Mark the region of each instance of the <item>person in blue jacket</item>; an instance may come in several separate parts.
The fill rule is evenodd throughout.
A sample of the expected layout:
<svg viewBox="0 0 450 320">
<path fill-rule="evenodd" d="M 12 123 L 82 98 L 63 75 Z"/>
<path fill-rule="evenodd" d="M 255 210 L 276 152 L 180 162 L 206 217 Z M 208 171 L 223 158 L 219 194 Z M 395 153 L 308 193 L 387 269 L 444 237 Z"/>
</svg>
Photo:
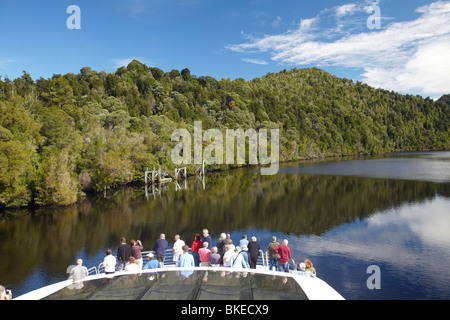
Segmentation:
<svg viewBox="0 0 450 320">
<path fill-rule="evenodd" d="M 158 238 L 153 246 L 153 251 L 154 251 L 156 255 L 156 259 L 160 262 L 162 268 L 163 266 L 164 268 L 164 262 L 166 251 L 168 247 L 168 243 L 166 239 L 165 238 L 165 234 L 161 234 L 159 238 L 159 240 Z"/>
<path fill-rule="evenodd" d="M 143 268 L 143 270 L 152 269 L 161 268 L 161 265 L 159 261 L 155 259 L 154 258 L 154 254 L 150 252 L 147 256 L 149 261 L 147 262 Z"/>
<path fill-rule="evenodd" d="M 207 249 L 211 250 L 212 248 L 212 239 L 210 235 L 209 236 L 209 232 L 208 229 L 203 229 L 203 234 L 202 241 L 203 243 L 206 242 L 208 243 L 208 247 Z"/>
</svg>

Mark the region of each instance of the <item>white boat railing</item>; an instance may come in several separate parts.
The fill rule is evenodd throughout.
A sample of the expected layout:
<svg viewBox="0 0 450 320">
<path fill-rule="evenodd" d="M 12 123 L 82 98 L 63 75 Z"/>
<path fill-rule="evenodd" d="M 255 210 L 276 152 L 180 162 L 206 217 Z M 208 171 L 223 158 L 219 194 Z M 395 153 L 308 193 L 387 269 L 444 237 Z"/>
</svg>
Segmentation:
<svg viewBox="0 0 450 320">
<path fill-rule="evenodd" d="M 94 266 L 88 269 L 88 275 L 91 275 L 101 273 L 99 272 L 97 267 Z"/>
<path fill-rule="evenodd" d="M 257 267 L 262 268 L 268 269 L 269 263 L 268 253 L 261 250 L 259 252 L 257 263 Z M 173 249 L 167 249 L 164 260 L 164 266 L 175 266 L 175 261 L 173 261 Z M 88 269 L 89 275 L 104 273 L 104 267 L 102 261 L 97 267 L 94 266 Z M 143 267 L 148 261 L 148 253 L 156 253 L 153 251 L 143 251 L 141 252 L 143 260 Z M 292 257 L 289 261 L 289 266 L 291 270 L 296 270 L 296 264 Z M 192 253 L 190 248 L 188 253 Z M 116 264 L 116 272 L 118 270 Z"/>
</svg>

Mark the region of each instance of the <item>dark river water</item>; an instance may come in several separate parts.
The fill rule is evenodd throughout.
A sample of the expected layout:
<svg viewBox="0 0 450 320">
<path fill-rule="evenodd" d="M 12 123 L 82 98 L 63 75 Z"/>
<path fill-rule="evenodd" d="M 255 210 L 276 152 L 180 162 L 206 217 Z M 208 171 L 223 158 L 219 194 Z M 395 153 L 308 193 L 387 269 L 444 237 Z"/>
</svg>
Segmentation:
<svg viewBox="0 0 450 320">
<path fill-rule="evenodd" d="M 318 275 L 347 299 L 427 299 L 450 300 L 450 152 L 397 153 L 383 157 L 282 164 L 277 175 L 262 177 L 256 169 L 240 169 L 208 175 L 203 182 L 197 176 L 180 183 L 181 191 L 173 184 L 166 184 L 159 192 L 143 187 L 130 187 L 108 192 L 107 196 L 89 197 L 77 206 L 14 211 L 4 215 L 0 223 L 0 283 L 12 291 L 16 297 L 29 291 L 66 279 L 66 268 L 81 257 L 87 267 L 96 266 L 102 261 L 108 247 L 116 252 L 120 237 L 141 240 L 145 249 L 150 250 L 160 233 L 165 233 L 170 246 L 176 233 L 190 245 L 195 233 L 200 233 L 203 228 L 208 228 L 215 244 L 221 232 L 229 232 L 235 243 L 245 234 L 256 237 L 262 248 L 266 248 L 272 235 L 288 239 L 294 260 L 299 261 L 309 258 L 313 263 Z M 373 265 L 377 268 L 376 288 L 367 284 L 372 283 Z"/>
</svg>

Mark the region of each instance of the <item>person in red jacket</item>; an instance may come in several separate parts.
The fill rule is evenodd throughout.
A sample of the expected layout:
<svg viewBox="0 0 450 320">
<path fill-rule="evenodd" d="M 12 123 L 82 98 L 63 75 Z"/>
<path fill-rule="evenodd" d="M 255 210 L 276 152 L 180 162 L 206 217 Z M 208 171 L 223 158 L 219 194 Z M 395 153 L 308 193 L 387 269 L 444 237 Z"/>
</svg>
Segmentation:
<svg viewBox="0 0 450 320">
<path fill-rule="evenodd" d="M 192 244 L 191 249 L 192 254 L 194 258 L 194 262 L 195 266 L 199 266 L 200 264 L 200 257 L 198 251 L 201 247 L 202 249 L 202 242 L 201 237 L 199 234 L 195 234 L 195 239 Z"/>
<path fill-rule="evenodd" d="M 273 250 L 278 256 L 277 255 L 278 267 L 278 271 L 282 271 L 290 273 L 289 272 L 289 260 L 291 257 L 291 253 L 290 248 L 286 245 L 288 245 L 288 240 L 284 238 L 283 243 L 273 248 Z"/>
</svg>

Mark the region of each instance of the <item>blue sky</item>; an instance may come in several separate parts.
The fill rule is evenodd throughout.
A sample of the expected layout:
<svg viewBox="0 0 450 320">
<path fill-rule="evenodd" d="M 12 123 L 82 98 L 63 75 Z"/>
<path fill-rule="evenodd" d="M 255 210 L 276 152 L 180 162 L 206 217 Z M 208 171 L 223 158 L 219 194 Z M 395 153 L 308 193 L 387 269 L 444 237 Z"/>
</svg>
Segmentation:
<svg viewBox="0 0 450 320">
<path fill-rule="evenodd" d="M 50 78 L 54 74 L 77 73 L 84 65 L 99 71 L 114 72 L 118 66 L 123 65 L 135 58 L 150 66 L 167 70 L 189 68 L 194 76 L 210 75 L 217 79 L 242 77 L 248 80 L 285 69 L 317 66 L 335 75 L 364 82 L 375 87 L 436 98 L 450 90 L 450 1 L 394 0 L 313 1 L 307 0 L 227 0 L 60 0 L 46 1 L 24 0 L 0 0 L 0 23 L 2 34 L 0 41 L 0 75 L 12 79 L 21 76 L 24 69 L 34 78 Z M 65 13 L 70 5 L 78 5 L 81 11 L 81 30 L 68 29 L 66 23 L 71 14 Z M 369 5 L 380 10 L 380 28 L 368 28 L 368 19 L 373 22 L 375 11 L 368 11 Z"/>
</svg>

